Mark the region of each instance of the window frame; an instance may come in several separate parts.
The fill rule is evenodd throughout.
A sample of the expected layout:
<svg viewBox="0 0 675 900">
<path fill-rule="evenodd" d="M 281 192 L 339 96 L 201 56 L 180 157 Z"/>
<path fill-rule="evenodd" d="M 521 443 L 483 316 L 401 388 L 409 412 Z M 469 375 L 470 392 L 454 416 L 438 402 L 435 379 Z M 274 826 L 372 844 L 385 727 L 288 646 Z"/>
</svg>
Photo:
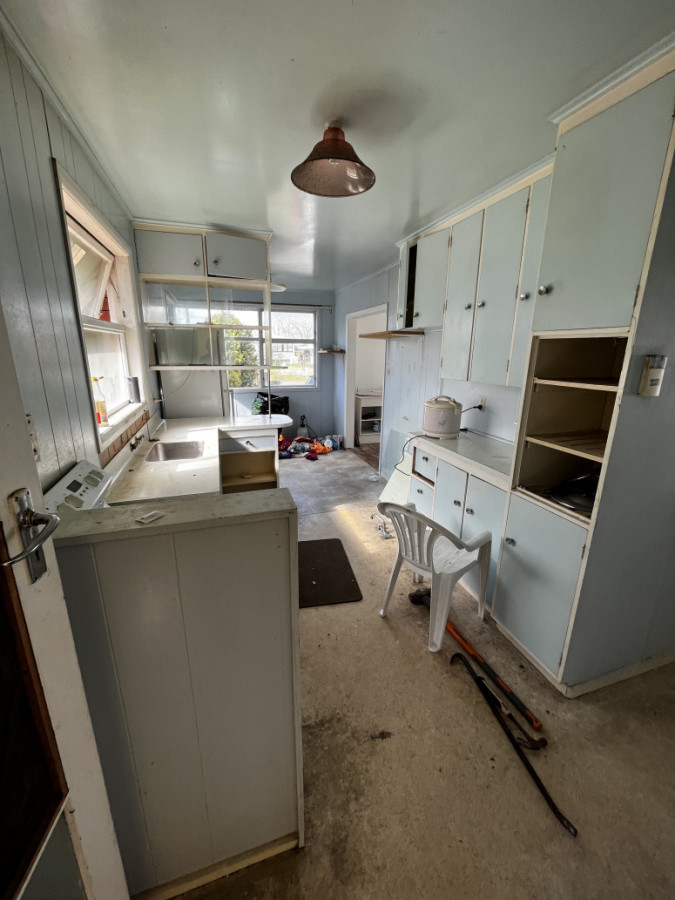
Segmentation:
<svg viewBox="0 0 675 900">
<path fill-rule="evenodd" d="M 67 259 L 72 284 L 74 308 L 87 384 L 91 421 L 99 453 L 111 445 L 138 416 L 140 411 L 148 408 L 147 399 L 149 395 L 146 374 L 146 368 L 132 248 L 94 206 L 69 175 L 53 160 L 54 167 L 60 198 Z M 128 401 L 109 413 L 108 427 L 100 427 L 96 421 L 95 402 L 85 335 L 86 330 L 123 334 L 126 352 L 123 366 L 127 376 L 138 377 L 141 401 L 137 403 Z M 111 268 L 116 274 L 120 311 L 124 322 L 109 322 L 83 315 L 79 303 L 69 235 L 70 221 L 81 229 L 94 251 L 100 254 L 97 245 L 114 259 Z M 110 282 L 109 272 L 104 288 Z"/>
</svg>

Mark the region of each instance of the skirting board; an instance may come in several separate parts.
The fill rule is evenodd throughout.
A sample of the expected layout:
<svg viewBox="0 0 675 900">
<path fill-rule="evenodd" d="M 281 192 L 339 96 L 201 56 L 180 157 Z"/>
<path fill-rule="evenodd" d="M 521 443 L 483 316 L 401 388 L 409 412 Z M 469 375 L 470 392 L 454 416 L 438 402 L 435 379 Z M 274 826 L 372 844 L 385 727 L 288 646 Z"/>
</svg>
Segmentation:
<svg viewBox="0 0 675 900">
<path fill-rule="evenodd" d="M 563 684 L 530 653 L 513 635 L 491 616 L 497 628 L 558 691 L 568 698 L 572 699 L 637 676 L 675 662 L 675 652 L 658 657 L 654 657 L 609 673 L 594 679 L 574 685 Z"/>
<path fill-rule="evenodd" d="M 299 841 L 297 833 L 267 843 L 254 850 L 246 852 L 193 873 L 135 895 L 133 900 L 170 900 L 182 894 L 212 882 L 242 869 L 298 847 Z"/>
</svg>

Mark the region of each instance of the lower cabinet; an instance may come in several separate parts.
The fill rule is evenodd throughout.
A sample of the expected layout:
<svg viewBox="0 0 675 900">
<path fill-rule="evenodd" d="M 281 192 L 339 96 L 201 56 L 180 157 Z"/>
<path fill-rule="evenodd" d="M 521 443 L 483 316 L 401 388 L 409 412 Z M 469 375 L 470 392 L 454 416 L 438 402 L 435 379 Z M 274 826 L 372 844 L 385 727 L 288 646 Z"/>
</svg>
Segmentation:
<svg viewBox="0 0 675 900">
<path fill-rule="evenodd" d="M 434 501 L 434 487 L 421 479 L 413 475 L 410 481 L 410 492 L 409 496 L 410 502 L 414 504 L 417 510 L 424 515 L 430 517 L 432 516 Z"/>
<path fill-rule="evenodd" d="M 245 491 L 276 488 L 278 484 L 278 444 L 276 434 L 250 432 L 237 432 L 236 435 L 220 435 L 219 444 L 221 493 L 236 493 Z"/>
<path fill-rule="evenodd" d="M 509 507 L 499 579 L 492 611 L 493 617 L 527 650 L 555 676 L 558 672 L 578 580 L 583 550 L 587 536 L 587 529 L 516 495 L 512 495 Z"/>
<path fill-rule="evenodd" d="M 439 459 L 437 469 L 433 519 L 466 542 L 487 530 L 492 534 L 491 558 L 487 596 L 488 604 L 494 590 L 506 505 L 506 492 Z M 471 570 L 464 578 L 465 584 L 477 594 L 479 589 L 479 578 L 476 570 Z"/>
</svg>

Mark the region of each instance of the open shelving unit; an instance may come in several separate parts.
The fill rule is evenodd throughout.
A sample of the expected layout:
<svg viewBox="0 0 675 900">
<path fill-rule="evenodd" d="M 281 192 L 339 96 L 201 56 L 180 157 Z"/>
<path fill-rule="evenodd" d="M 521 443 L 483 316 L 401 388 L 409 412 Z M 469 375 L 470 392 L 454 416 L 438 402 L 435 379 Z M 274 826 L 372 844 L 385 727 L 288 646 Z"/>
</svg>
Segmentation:
<svg viewBox="0 0 675 900">
<path fill-rule="evenodd" d="M 378 442 L 381 438 L 382 406 L 382 394 L 365 394 L 357 393 L 355 399 L 356 427 L 356 440 L 358 445 Z"/>
<path fill-rule="evenodd" d="M 551 491 L 573 480 L 587 476 L 598 477 L 604 461 L 619 392 L 628 338 L 620 335 L 577 337 L 552 335 L 534 337 L 523 416 L 524 420 L 516 477 L 516 489 L 552 503 L 558 511 L 560 507 L 551 497 Z M 592 510 L 566 510 L 569 514 L 586 519 L 590 518 Z"/>
</svg>

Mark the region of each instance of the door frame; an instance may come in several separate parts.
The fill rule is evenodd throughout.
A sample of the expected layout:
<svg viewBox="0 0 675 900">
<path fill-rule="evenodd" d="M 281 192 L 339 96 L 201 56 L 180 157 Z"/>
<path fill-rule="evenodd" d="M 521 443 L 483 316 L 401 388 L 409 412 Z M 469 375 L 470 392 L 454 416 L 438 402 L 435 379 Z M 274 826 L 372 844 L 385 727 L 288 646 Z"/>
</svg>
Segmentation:
<svg viewBox="0 0 675 900">
<path fill-rule="evenodd" d="M 356 349 L 358 338 L 356 328 L 358 319 L 379 313 L 383 313 L 385 317 L 385 330 L 388 313 L 388 303 L 383 303 L 347 314 L 345 318 L 345 393 L 343 430 L 344 438 L 344 447 L 348 449 L 354 449 L 355 429 L 355 402 L 356 380 L 356 360 L 357 354 Z"/>
<path fill-rule="evenodd" d="M 129 897 L 78 663 L 52 540 L 48 540 L 42 545 L 48 569 L 37 582 L 31 584 L 25 561 L 12 566 L 17 592 L 68 788 L 64 812 L 85 891 L 88 898 Z M 22 487 L 29 489 L 35 510 L 44 510 L 44 501 L 21 398 L 3 311 L 0 306 L 0 382 L 3 386 L 0 431 L 0 516 L 9 553 L 14 556 L 23 550 L 15 513 L 7 500 L 11 493 Z"/>
</svg>

